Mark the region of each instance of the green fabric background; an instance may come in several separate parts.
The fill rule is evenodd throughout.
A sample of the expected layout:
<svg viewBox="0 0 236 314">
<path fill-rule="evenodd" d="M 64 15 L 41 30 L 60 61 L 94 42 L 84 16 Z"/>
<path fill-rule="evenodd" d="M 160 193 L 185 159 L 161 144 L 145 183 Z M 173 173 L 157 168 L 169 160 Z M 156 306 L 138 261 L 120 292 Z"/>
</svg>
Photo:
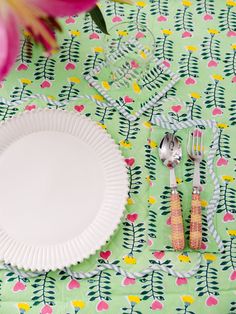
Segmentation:
<svg viewBox="0 0 236 314">
<path fill-rule="evenodd" d="M 27 35 L 22 37 L 21 50 L 19 59 L 7 79 L 1 84 L 0 95 L 13 103 L 10 106 L 1 101 L 0 108 L 0 118 L 3 120 L 23 110 L 32 110 L 37 107 L 56 107 L 38 100 L 27 100 L 21 105 L 13 104 L 17 100 L 22 100 L 32 94 L 40 93 L 61 101 L 68 100 L 68 105 L 60 107 L 67 110 L 78 111 L 89 116 L 107 130 L 120 146 L 127 163 L 127 168 L 131 179 L 137 178 L 137 184 L 132 183 L 130 196 L 123 221 L 108 243 L 98 253 L 82 263 L 72 267 L 78 271 L 89 271 L 94 269 L 97 265 L 108 261 L 131 271 L 140 271 L 155 263 L 162 263 L 179 270 L 187 271 L 193 268 L 198 258 L 198 253 L 185 251 L 181 253 L 169 252 L 167 216 L 161 208 L 162 195 L 168 185 L 168 175 L 157 157 L 157 146 L 165 130 L 146 122 L 155 114 L 170 114 L 181 121 L 188 110 L 192 110 L 192 118 L 213 119 L 217 121 L 221 133 L 216 160 L 216 171 L 221 183 L 221 200 L 216 219 L 217 230 L 228 247 L 224 254 L 203 254 L 201 267 L 197 275 L 189 279 L 177 279 L 164 273 L 156 271 L 141 280 L 130 281 L 111 271 L 103 271 L 93 279 L 75 281 L 61 272 L 50 272 L 38 278 L 24 280 L 7 271 L 0 271 L 0 314 L 26 313 L 39 314 L 67 314 L 78 313 L 78 307 L 73 306 L 73 301 L 80 300 L 86 303 L 80 312 L 91 314 L 102 310 L 107 313 L 151 313 L 157 311 L 167 314 L 182 313 L 193 313 L 236 314 L 236 277 L 235 170 L 235 143 L 234 138 L 236 119 L 236 2 L 219 0 L 195 0 L 191 1 L 167 0 L 144 1 L 138 1 L 133 7 L 101 1 L 101 7 L 110 30 L 110 37 L 103 36 L 87 15 L 61 20 L 64 31 L 58 36 L 62 49 L 50 58 L 46 57 L 39 48 L 31 44 Z M 112 40 L 116 46 L 119 41 L 124 42 L 138 33 L 141 37 L 140 42 L 152 49 L 154 35 L 155 41 L 155 57 L 171 64 L 171 70 L 181 75 L 181 79 L 167 97 L 177 97 L 147 110 L 136 122 L 129 123 L 116 108 L 102 108 L 94 101 L 87 99 L 72 100 L 73 96 L 90 95 L 105 102 L 83 77 L 113 50 Z M 177 170 L 179 181 L 179 190 L 184 193 L 183 209 L 185 218 L 188 218 L 190 199 L 191 183 L 188 179 L 191 174 L 191 166 L 186 165 L 187 160 L 186 156 Z M 134 102 L 125 105 L 131 113 L 137 112 L 147 100 L 146 92 L 142 92 L 133 97 Z M 207 174 L 203 195 L 204 201 L 209 201 L 213 189 Z M 116 100 L 127 95 L 128 90 L 116 89 L 109 92 Z M 216 252 L 216 246 L 210 237 L 205 251 Z M 150 232 L 150 214 L 154 215 L 154 227 Z M 186 142 L 187 131 L 181 131 L 178 135 Z M 150 165 L 150 154 L 153 158 L 154 166 Z M 176 115 L 176 105 L 182 105 Z M 132 235 L 127 241 L 126 232 Z M 39 228 L 43 227 L 43 222 L 39 221 Z M 207 135 L 206 146 L 210 145 Z M 204 131 L 210 136 L 211 130 Z M 125 131 L 129 125 L 129 134 Z M 124 30 L 129 34 L 124 36 Z"/>
</svg>

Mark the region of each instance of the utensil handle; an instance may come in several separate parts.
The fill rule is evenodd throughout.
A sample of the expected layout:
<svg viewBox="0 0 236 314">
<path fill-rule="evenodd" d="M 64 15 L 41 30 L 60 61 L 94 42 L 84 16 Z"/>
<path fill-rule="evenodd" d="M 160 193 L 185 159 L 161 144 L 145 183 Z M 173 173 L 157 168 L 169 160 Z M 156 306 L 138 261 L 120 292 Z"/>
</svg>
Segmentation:
<svg viewBox="0 0 236 314">
<path fill-rule="evenodd" d="M 172 242 L 173 249 L 179 251 L 184 249 L 185 244 L 183 223 L 181 205 L 180 198 L 178 193 L 176 190 L 172 190 L 170 201 L 171 212 L 171 216 Z"/>
<path fill-rule="evenodd" d="M 195 189 L 192 194 L 191 210 L 190 229 L 190 248 L 194 250 L 198 250 L 201 248 L 202 240 L 202 223 L 201 204 L 200 191 L 197 189 Z"/>
</svg>

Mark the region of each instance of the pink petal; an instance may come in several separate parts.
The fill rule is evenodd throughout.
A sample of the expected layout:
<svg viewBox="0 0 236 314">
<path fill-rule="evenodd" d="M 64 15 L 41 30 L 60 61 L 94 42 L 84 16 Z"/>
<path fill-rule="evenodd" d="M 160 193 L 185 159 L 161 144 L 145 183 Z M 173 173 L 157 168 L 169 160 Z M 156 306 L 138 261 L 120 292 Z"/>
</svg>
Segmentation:
<svg viewBox="0 0 236 314">
<path fill-rule="evenodd" d="M 97 1 L 95 0 L 87 0 L 83 1 L 79 0 L 69 0 L 71 1 L 65 0 L 28 0 L 28 2 L 32 3 L 32 4 L 46 12 L 50 15 L 54 17 L 59 16 L 72 16 L 78 13 L 90 10 L 94 7 Z"/>
<path fill-rule="evenodd" d="M 7 75 L 15 61 L 18 53 L 19 47 L 19 32 L 15 16 L 9 12 L 7 16 L 3 16 L 5 17 L 0 16 L 0 41 L 1 45 L 0 54 L 0 80 L 1 82 L 6 75 Z"/>
</svg>

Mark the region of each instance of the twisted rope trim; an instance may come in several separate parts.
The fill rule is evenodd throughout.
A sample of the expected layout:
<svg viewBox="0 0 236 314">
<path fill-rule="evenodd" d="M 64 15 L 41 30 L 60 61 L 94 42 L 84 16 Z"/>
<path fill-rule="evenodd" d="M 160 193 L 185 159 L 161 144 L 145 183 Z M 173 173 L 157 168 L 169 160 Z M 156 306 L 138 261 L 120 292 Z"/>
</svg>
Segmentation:
<svg viewBox="0 0 236 314">
<path fill-rule="evenodd" d="M 169 129 L 175 131 L 187 128 L 198 126 L 200 125 L 206 127 L 211 128 L 213 133 L 212 145 L 208 155 L 207 162 L 208 173 L 209 173 L 212 179 L 214 186 L 214 190 L 212 198 L 207 207 L 207 218 L 208 228 L 212 236 L 216 242 L 218 246 L 220 252 L 223 252 L 225 248 L 222 241 L 215 228 L 214 223 L 214 218 L 218 204 L 220 200 L 220 186 L 219 181 L 214 171 L 214 159 L 217 149 L 217 144 L 219 137 L 219 132 L 215 121 L 211 120 L 204 120 L 200 119 L 190 120 L 179 122 L 176 121 L 169 116 L 168 117 L 161 115 L 162 116 L 157 116 L 153 118 L 152 123 L 158 125 L 163 128 Z"/>
</svg>

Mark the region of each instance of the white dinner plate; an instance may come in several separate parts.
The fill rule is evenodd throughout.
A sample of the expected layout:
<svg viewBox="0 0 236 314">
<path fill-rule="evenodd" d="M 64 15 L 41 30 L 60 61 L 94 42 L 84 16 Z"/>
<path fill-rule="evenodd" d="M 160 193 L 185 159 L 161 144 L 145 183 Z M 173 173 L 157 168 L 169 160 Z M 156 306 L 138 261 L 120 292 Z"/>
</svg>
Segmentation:
<svg viewBox="0 0 236 314">
<path fill-rule="evenodd" d="M 75 113 L 50 109 L 40 109 L 20 114 L 7 121 L 0 124 L 0 259 L 7 263 L 20 268 L 35 270 L 56 270 L 80 262 L 94 253 L 109 239 L 119 223 L 125 206 L 128 189 L 128 180 L 124 160 L 116 144 L 106 131 L 88 118 Z"/>
</svg>

